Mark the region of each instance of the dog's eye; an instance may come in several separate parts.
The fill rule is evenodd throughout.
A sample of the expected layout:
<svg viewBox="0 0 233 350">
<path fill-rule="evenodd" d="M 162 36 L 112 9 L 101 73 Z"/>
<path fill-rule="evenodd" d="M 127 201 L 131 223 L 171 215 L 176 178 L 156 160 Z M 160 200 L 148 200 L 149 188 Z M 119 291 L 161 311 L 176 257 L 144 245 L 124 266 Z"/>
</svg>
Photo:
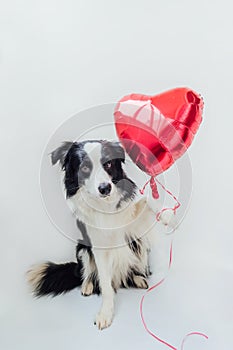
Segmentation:
<svg viewBox="0 0 233 350">
<path fill-rule="evenodd" d="M 90 168 L 86 165 L 85 165 L 81 167 L 81 171 L 84 173 L 89 173 L 90 172 Z"/>
<path fill-rule="evenodd" d="M 109 161 L 105 163 L 104 166 L 106 169 L 110 169 L 112 165 L 111 161 Z"/>
</svg>

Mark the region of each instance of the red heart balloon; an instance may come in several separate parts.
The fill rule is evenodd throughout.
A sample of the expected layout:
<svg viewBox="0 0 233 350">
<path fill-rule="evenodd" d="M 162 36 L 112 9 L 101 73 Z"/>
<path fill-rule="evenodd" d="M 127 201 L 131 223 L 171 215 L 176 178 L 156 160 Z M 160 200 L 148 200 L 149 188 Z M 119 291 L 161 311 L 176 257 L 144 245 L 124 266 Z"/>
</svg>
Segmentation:
<svg viewBox="0 0 233 350">
<path fill-rule="evenodd" d="M 123 97 L 117 104 L 114 113 L 116 131 L 122 144 L 133 161 L 144 171 L 152 176 L 156 176 L 170 167 L 176 159 L 183 155 L 192 142 L 195 134 L 202 120 L 203 102 L 202 97 L 189 88 L 176 88 L 158 95 L 150 96 L 139 94 L 133 94 Z"/>
</svg>

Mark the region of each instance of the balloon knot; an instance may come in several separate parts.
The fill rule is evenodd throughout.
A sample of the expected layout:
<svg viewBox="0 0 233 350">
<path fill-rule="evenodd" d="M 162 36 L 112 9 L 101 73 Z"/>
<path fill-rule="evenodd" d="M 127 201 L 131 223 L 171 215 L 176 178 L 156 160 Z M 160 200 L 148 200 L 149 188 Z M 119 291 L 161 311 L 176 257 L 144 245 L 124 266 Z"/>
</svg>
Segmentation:
<svg viewBox="0 0 233 350">
<path fill-rule="evenodd" d="M 152 191 L 152 195 L 154 199 L 158 199 L 159 198 L 159 194 L 156 182 L 155 181 L 154 177 L 151 177 L 150 182 L 151 189 Z"/>
</svg>

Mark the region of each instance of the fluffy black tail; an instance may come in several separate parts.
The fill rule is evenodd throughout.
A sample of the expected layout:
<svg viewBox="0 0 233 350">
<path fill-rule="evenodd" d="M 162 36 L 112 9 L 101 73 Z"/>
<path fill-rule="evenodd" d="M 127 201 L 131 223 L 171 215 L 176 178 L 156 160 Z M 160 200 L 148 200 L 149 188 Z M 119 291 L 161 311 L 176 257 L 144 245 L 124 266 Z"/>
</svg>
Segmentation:
<svg viewBox="0 0 233 350">
<path fill-rule="evenodd" d="M 45 263 L 34 267 L 27 272 L 28 281 L 33 288 L 33 292 L 35 296 L 39 297 L 47 295 L 55 296 L 69 291 L 82 284 L 82 277 L 81 270 L 83 266 L 79 259 L 78 263 L 73 262 L 62 264 L 57 264 L 50 262 Z"/>
</svg>

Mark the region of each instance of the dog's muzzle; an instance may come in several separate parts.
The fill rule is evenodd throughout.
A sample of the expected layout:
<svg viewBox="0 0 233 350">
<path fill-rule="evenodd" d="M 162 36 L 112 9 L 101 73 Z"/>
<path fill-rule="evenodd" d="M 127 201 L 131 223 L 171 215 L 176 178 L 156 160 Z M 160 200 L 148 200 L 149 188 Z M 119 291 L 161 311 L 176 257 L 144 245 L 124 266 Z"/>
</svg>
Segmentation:
<svg viewBox="0 0 233 350">
<path fill-rule="evenodd" d="M 101 183 L 98 188 L 99 193 L 103 196 L 104 196 L 104 197 L 109 195 L 111 191 L 111 189 L 112 187 L 110 183 Z"/>
</svg>

